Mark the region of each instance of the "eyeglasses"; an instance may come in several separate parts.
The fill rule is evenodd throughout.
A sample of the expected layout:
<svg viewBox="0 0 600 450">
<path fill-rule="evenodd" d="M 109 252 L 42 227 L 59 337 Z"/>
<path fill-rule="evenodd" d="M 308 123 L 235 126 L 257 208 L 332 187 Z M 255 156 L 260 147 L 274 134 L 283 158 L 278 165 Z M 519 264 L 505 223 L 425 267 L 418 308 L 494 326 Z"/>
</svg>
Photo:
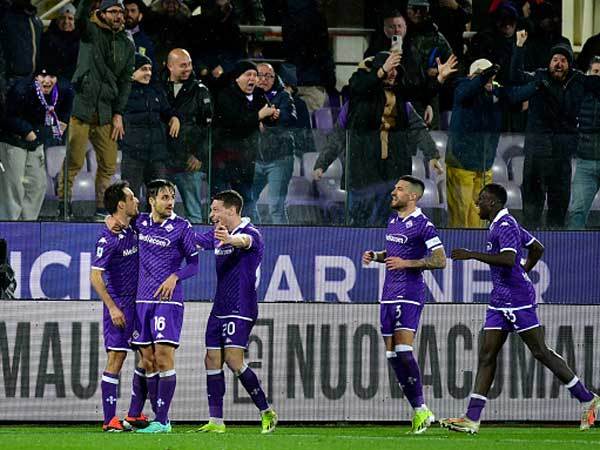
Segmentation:
<svg viewBox="0 0 600 450">
<path fill-rule="evenodd" d="M 275 78 L 274 75 L 269 74 L 265 74 L 259 73 L 257 76 L 258 78 L 273 79 Z"/>
<path fill-rule="evenodd" d="M 109 10 L 105 11 L 105 13 L 113 15 L 124 15 L 124 11 L 120 9 L 116 10 Z"/>
</svg>

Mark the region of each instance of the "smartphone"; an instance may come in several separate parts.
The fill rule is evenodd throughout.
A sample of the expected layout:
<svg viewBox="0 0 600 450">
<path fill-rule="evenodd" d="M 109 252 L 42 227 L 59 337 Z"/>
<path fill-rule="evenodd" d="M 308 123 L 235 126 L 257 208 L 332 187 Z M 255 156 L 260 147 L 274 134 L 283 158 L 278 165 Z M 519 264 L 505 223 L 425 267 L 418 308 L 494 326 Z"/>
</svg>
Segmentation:
<svg viewBox="0 0 600 450">
<path fill-rule="evenodd" d="M 401 35 L 393 35 L 391 39 L 392 43 L 390 50 L 390 51 L 395 52 L 402 54 L 403 50 L 402 49 L 403 39 Z"/>
</svg>

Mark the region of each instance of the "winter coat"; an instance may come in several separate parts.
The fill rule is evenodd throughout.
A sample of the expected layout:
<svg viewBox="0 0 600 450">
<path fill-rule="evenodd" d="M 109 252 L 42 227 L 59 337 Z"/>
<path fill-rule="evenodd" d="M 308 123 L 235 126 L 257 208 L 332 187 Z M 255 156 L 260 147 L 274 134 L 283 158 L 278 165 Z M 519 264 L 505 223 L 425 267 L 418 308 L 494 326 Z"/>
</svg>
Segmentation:
<svg viewBox="0 0 600 450">
<path fill-rule="evenodd" d="M 209 150 L 209 137 L 213 114 L 213 106 L 208 89 L 192 74 L 188 80 L 184 82 L 176 97 L 174 95 L 174 83 L 169 80 L 169 73 L 166 69 L 161 83 L 170 105 L 177 113 L 181 122 L 180 132 L 177 138 L 168 137 L 168 144 L 170 156 L 168 164 L 174 171 L 185 171 L 189 156 L 194 156 L 203 163 L 203 168 L 206 168 Z"/>
<path fill-rule="evenodd" d="M 133 81 L 132 86 L 123 117 L 125 135 L 119 142 L 119 149 L 133 159 L 150 162 L 167 160 L 169 156 L 167 148 L 167 129 L 165 125 L 175 114 L 161 88 L 151 84 L 144 84 Z"/>
<path fill-rule="evenodd" d="M 584 96 L 579 114 L 579 139 L 576 154 L 578 158 L 590 160 L 600 160 L 600 95 L 590 92 Z"/>
<path fill-rule="evenodd" d="M 258 112 L 267 102 L 263 91 L 256 87 L 250 101 L 233 80 L 229 85 L 217 94 L 215 103 L 214 126 L 214 136 L 215 140 L 214 153 L 218 163 L 223 162 L 222 158 L 235 160 L 244 165 L 253 165 L 256 159 L 256 154 L 259 142 L 259 123 Z"/>
<path fill-rule="evenodd" d="M 536 83 L 539 88 L 534 92 L 529 100 L 528 117 L 525 142 L 525 154 L 549 158 L 569 159 L 575 152 L 577 146 L 578 124 L 578 117 L 584 96 L 588 92 L 600 92 L 600 77 L 592 76 L 587 76 L 575 69 L 570 69 L 564 81 L 560 82 L 554 80 L 551 76 L 548 69 L 538 69 L 533 72 L 526 72 L 522 70 L 524 61 L 524 47 L 517 47 L 514 52 L 511 64 L 511 77 L 514 82 L 523 84 L 529 82 Z"/>
<path fill-rule="evenodd" d="M 27 78 L 34 74 L 39 67 L 40 59 L 40 48 L 43 26 L 41 19 L 36 16 L 37 10 L 33 5 L 25 9 L 14 6 L 7 10 L 0 19 L 0 79 L 3 89 L 9 88 L 5 83 L 14 79 Z"/>
<path fill-rule="evenodd" d="M 57 24 L 57 20 L 53 19 L 47 31 L 43 34 L 41 46 L 41 61 L 42 67 L 47 69 L 53 67 L 57 67 L 57 75 L 71 81 L 76 69 L 80 42 L 80 38 L 78 30 L 67 32 L 60 30 Z"/>
<path fill-rule="evenodd" d="M 21 79 L 10 88 L 7 95 L 7 113 L 2 125 L 0 139 L 3 142 L 32 151 L 52 136 L 52 128 L 45 124 L 46 110 L 42 105 L 37 95 L 33 78 Z M 73 101 L 74 93 L 69 83 L 58 83 L 58 97 L 55 109 L 59 120 L 65 124 L 69 123 Z M 30 142 L 26 141 L 25 137 L 32 131 L 36 132 L 37 140 Z M 51 103 L 51 96 L 47 95 L 45 100 Z"/>
<path fill-rule="evenodd" d="M 76 71 L 73 77 L 73 83 L 76 94 L 73 107 L 73 116 L 87 123 L 91 123 L 97 113 L 98 125 L 110 124 L 113 114 L 123 114 L 129 97 L 134 63 L 134 46 L 124 30 L 112 31 L 99 17 L 99 13 L 95 10 L 90 17 L 88 13 L 92 0 L 82 0 L 77 8 L 76 17 L 76 27 L 81 35 L 80 49 Z"/>
<path fill-rule="evenodd" d="M 265 127 L 264 131 L 260 136 L 260 144 L 257 159 L 258 162 L 270 162 L 294 155 L 296 148 L 294 130 L 297 126 L 297 114 L 294 102 L 290 94 L 285 90 L 278 76 L 276 76 L 273 87 L 270 92 L 266 92 L 265 95 L 270 104 L 280 110 L 280 115 L 277 121 L 267 120 L 264 123 Z"/>
<path fill-rule="evenodd" d="M 404 100 L 399 89 L 391 89 L 396 98 L 395 109 L 396 119 L 394 127 L 389 130 L 388 158 L 382 158 L 381 127 L 386 101 L 385 87 L 382 79 L 377 76 L 377 67 L 370 68 L 368 59 L 361 63 L 358 70 L 353 74 L 349 82 L 350 87 L 348 151 L 347 174 L 349 189 L 368 188 L 382 182 L 388 182 L 411 172 L 412 163 L 411 156 L 420 148 L 427 159 L 438 158 L 439 154 L 423 120 L 414 110 L 411 104 Z"/>
</svg>

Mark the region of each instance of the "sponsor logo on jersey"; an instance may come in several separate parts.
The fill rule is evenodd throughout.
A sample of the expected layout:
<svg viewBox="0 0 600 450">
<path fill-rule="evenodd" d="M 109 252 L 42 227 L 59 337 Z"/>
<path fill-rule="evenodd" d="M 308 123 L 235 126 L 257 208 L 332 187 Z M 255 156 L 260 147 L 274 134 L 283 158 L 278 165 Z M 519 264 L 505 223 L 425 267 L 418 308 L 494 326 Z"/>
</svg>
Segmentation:
<svg viewBox="0 0 600 450">
<path fill-rule="evenodd" d="M 152 236 L 143 234 L 139 234 L 139 240 L 146 242 L 150 244 L 155 245 L 162 247 L 169 247 L 171 242 L 169 239 L 158 236 Z"/>
<path fill-rule="evenodd" d="M 135 246 L 128 249 L 123 250 L 123 256 L 130 256 L 135 254 L 138 252 L 138 248 L 139 247 Z"/>
<path fill-rule="evenodd" d="M 386 234 L 386 240 L 392 242 L 403 244 L 404 244 L 408 241 L 408 237 L 406 235 L 402 234 Z"/>
</svg>

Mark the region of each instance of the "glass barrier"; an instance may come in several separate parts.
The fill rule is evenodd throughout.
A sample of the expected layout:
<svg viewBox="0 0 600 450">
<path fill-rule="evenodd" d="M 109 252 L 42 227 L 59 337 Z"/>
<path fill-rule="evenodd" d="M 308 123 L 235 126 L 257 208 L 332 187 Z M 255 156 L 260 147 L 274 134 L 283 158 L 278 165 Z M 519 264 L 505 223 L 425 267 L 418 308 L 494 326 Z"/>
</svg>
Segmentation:
<svg viewBox="0 0 600 450">
<path fill-rule="evenodd" d="M 504 186 L 508 194 L 507 208 L 525 226 L 532 229 L 600 229 L 599 159 L 594 159 L 596 135 L 536 135 L 527 137 L 532 156 L 525 156 L 526 137 L 522 133 L 457 133 L 425 130 L 389 132 L 342 129 L 336 124 L 338 109 L 326 108 L 313 113 L 313 129 L 267 129 L 257 135 L 254 147 L 239 152 L 224 135 L 227 131 L 210 129 L 205 141 L 208 148 L 199 170 L 192 172 L 168 166 L 157 173 L 174 181 L 177 186 L 176 212 L 194 223 L 207 223 L 211 196 L 222 189 L 232 188 L 242 192 L 245 202 L 244 215 L 251 217 L 256 224 L 340 226 L 364 227 L 383 226 L 390 211 L 391 190 L 400 176 L 410 174 L 424 180 L 426 190 L 419 204 L 436 226 L 452 228 L 486 228 L 486 223 L 479 219 L 475 202 L 482 187 L 490 181 Z M 87 141 L 82 158 L 63 145 L 47 145 L 45 149 L 46 189 L 39 220 L 95 221 L 103 218 L 102 205 L 96 194 L 103 181 L 96 176 L 105 162 L 99 163 L 91 143 Z M 141 210 L 145 209 L 144 171 L 127 166 L 127 156 L 119 149 L 115 171 L 108 181 L 132 177 L 137 179 Z M 70 169 L 80 164 L 81 170 L 66 177 L 63 167 L 66 153 Z M 64 183 L 73 187 L 66 203 L 62 194 Z"/>
</svg>

